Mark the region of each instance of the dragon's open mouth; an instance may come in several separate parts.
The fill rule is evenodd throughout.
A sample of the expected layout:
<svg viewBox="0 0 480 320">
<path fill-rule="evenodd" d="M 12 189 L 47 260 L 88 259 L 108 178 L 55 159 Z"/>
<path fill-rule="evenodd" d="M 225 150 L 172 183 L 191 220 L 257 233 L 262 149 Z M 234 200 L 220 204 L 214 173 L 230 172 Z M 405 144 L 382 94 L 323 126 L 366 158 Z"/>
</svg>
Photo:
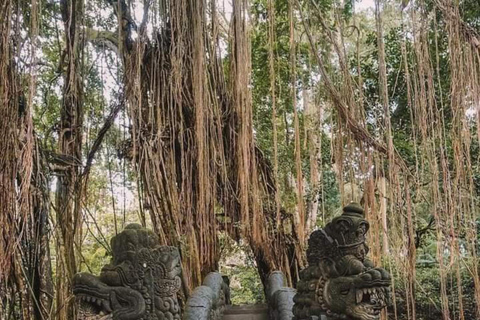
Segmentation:
<svg viewBox="0 0 480 320">
<path fill-rule="evenodd" d="M 92 314 L 97 314 L 101 316 L 112 312 L 111 306 L 109 301 L 104 299 L 95 297 L 91 295 L 78 294 L 76 297 L 77 304 L 84 310 L 88 310 Z"/>
<path fill-rule="evenodd" d="M 80 307 L 80 311 L 88 318 L 97 319 L 104 319 L 103 315 L 108 315 L 115 313 L 117 319 L 138 319 L 142 317 L 145 312 L 145 300 L 141 293 L 128 287 L 110 286 L 103 282 L 97 277 L 90 274 L 82 273 L 74 275 L 73 284 L 73 291 Z"/>
<path fill-rule="evenodd" d="M 370 269 L 361 274 L 353 276 L 332 278 L 320 283 L 319 289 L 322 291 L 322 298 L 320 302 L 324 304 L 324 308 L 334 313 L 348 315 L 348 319 L 365 320 L 378 320 L 382 311 L 389 303 L 390 290 L 389 286 L 391 281 L 388 273 L 379 267 L 374 269 Z"/>
<path fill-rule="evenodd" d="M 94 298 L 88 299 L 88 296 L 83 296 L 81 297 L 77 297 L 76 300 L 77 304 L 82 315 L 83 319 L 95 319 L 102 320 L 111 319 L 111 310 L 108 305 L 107 307 L 101 299 L 96 299 Z"/>
<path fill-rule="evenodd" d="M 375 307 L 368 304 L 360 304 L 356 309 L 356 315 L 357 315 L 359 319 L 372 320 L 377 320 L 381 312 L 382 308 Z"/>
<path fill-rule="evenodd" d="M 388 296 L 389 291 L 389 287 L 374 287 L 370 288 L 356 288 L 356 304 L 364 303 L 374 305 L 381 305 L 380 309 L 385 305 L 384 301 L 386 301 Z"/>
<path fill-rule="evenodd" d="M 381 312 L 387 305 L 389 300 L 390 290 L 388 286 L 374 286 L 376 287 L 358 288 L 355 289 L 356 302 L 355 313 L 360 319 L 378 319 Z"/>
<path fill-rule="evenodd" d="M 78 304 L 83 312 L 93 315 L 98 315 L 102 316 L 111 313 L 112 309 L 110 301 L 110 293 L 112 289 L 101 281 L 96 277 L 92 275 L 84 273 L 74 276 L 73 290 Z"/>
</svg>

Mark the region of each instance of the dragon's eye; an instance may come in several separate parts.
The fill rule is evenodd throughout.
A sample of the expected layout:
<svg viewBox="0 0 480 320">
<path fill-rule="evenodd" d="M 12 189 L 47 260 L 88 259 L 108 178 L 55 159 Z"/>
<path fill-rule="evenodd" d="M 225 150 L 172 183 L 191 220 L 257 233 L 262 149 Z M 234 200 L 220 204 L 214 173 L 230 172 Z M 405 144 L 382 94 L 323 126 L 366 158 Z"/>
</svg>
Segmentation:
<svg viewBox="0 0 480 320">
<path fill-rule="evenodd" d="M 348 289 L 344 289 L 339 292 L 343 295 L 348 295 L 348 294 L 350 290 Z"/>
</svg>

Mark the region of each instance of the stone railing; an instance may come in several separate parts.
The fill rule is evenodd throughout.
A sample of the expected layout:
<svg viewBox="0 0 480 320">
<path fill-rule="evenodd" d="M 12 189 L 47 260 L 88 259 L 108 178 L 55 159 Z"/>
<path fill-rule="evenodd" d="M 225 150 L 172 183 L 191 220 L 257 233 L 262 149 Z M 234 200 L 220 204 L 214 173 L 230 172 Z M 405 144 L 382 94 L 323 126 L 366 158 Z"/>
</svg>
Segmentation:
<svg viewBox="0 0 480 320">
<path fill-rule="evenodd" d="M 228 284 L 224 279 L 220 273 L 213 272 L 208 274 L 204 280 L 202 285 L 194 289 L 191 295 L 187 301 L 183 318 L 185 320 L 219 320 L 223 318 L 223 313 L 227 304 L 230 304 L 230 290 Z"/>
<path fill-rule="evenodd" d="M 266 296 L 268 304 L 269 312 L 269 318 L 273 320 L 291 320 L 293 317 L 293 312 L 292 312 L 294 303 L 292 298 L 296 295 L 296 290 L 292 288 L 286 286 L 285 277 L 281 271 L 273 271 L 269 276 L 267 283 Z"/>
</svg>

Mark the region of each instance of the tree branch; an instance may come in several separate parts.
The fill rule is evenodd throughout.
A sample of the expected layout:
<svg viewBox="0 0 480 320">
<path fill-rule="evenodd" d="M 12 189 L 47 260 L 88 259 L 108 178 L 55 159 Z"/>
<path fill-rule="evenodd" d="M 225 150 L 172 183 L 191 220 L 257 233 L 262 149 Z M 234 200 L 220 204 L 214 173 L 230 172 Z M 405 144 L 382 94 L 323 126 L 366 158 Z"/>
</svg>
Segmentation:
<svg viewBox="0 0 480 320">
<path fill-rule="evenodd" d="M 85 40 L 93 43 L 97 45 L 103 45 L 113 51 L 118 55 L 119 54 L 118 49 L 118 37 L 116 33 L 108 31 L 104 31 L 96 30 L 92 28 L 87 28 L 84 35 L 85 36 Z"/>
<path fill-rule="evenodd" d="M 82 173 L 82 176 L 88 177 L 96 152 L 98 151 L 105 136 L 108 131 L 113 124 L 115 119 L 120 111 L 124 105 L 122 98 L 119 103 L 112 109 L 109 115 L 106 119 L 104 124 L 100 130 L 88 154 L 86 164 Z M 89 179 L 85 179 L 85 181 L 87 180 Z"/>
<path fill-rule="evenodd" d="M 111 5 L 118 20 L 118 24 L 119 31 L 120 41 L 122 41 L 122 45 L 125 45 L 128 50 L 130 50 L 132 42 L 131 36 L 132 30 L 136 30 L 138 29 L 136 24 L 127 5 L 125 0 L 105 0 L 110 5 Z"/>
<path fill-rule="evenodd" d="M 422 241 L 423 236 L 429 232 L 430 231 L 434 230 L 435 226 L 435 219 L 433 215 L 430 218 L 429 222 L 426 227 L 416 230 L 415 246 L 417 249 L 421 247 Z"/>
<path fill-rule="evenodd" d="M 465 41 L 469 43 L 473 47 L 480 51 L 480 36 L 474 28 L 470 26 L 458 16 L 457 11 L 453 5 L 454 4 L 450 4 L 443 0 L 436 0 L 435 2 L 442 13 L 445 17 L 445 18 L 458 24 L 460 32 Z"/>
<path fill-rule="evenodd" d="M 298 0 L 296 1 L 305 30 L 308 37 L 312 52 L 316 59 L 325 86 L 341 118 L 355 138 L 356 139 L 365 143 L 383 154 L 388 155 L 388 147 L 384 144 L 373 137 L 364 126 L 362 126 L 356 122 L 349 110 L 348 106 L 343 99 L 341 95 L 335 87 L 326 70 L 324 63 L 319 55 L 309 27 L 305 20 L 303 10 Z M 413 176 L 402 157 L 394 150 L 393 158 L 395 163 L 407 173 L 411 176 Z"/>
</svg>

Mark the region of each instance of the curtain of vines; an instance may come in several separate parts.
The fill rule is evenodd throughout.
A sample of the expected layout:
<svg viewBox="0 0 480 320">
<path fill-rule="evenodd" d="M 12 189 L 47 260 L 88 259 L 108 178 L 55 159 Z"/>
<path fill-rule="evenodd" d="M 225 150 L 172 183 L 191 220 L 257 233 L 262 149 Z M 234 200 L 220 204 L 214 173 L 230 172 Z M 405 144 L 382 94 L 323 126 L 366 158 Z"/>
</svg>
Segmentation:
<svg viewBox="0 0 480 320">
<path fill-rule="evenodd" d="M 58 142 L 58 152 L 62 155 L 71 159 L 74 164 L 67 167 L 62 174 L 58 176 L 55 204 L 57 229 L 56 240 L 56 250 L 57 254 L 56 267 L 56 318 L 60 320 L 75 318 L 75 305 L 72 296 L 72 279 L 77 270 L 75 251 L 75 245 L 79 243 L 78 238 L 81 231 L 81 204 L 82 196 L 78 190 L 80 190 L 80 165 L 82 160 L 83 128 L 83 104 L 82 100 L 83 88 L 81 69 L 81 42 L 80 35 L 83 7 L 83 0 L 68 0 L 61 3 L 61 10 L 65 33 L 65 65 L 63 95 L 60 117 L 60 132 Z"/>
<path fill-rule="evenodd" d="M 24 6 L 16 5 L 11 1 L 4 1 L 0 6 L 0 82 L 0 116 L 2 120 L 0 146 L 3 154 L 0 158 L 1 178 L 0 199 L 0 314 L 2 318 L 46 319 L 51 311 L 53 290 L 51 271 L 47 222 L 49 211 L 48 178 L 45 174 L 45 160 L 33 136 L 32 107 L 36 81 L 35 63 L 36 41 L 38 34 L 38 3 L 34 0 Z M 20 54 L 20 40 L 14 37 L 22 27 L 30 31 L 25 45 L 29 53 L 30 73 L 28 77 L 22 78 L 18 63 Z M 20 23 L 27 14 L 30 18 L 27 25 Z"/>
<path fill-rule="evenodd" d="M 473 105 L 478 104 L 478 69 L 478 48 L 469 42 L 469 35 L 461 31 L 464 25 L 459 13 L 459 7 L 454 2 L 436 1 L 437 8 L 430 12 L 423 1 L 414 2 L 411 10 L 407 11 L 409 19 L 406 24 L 413 36 L 413 47 L 410 51 L 404 46 L 404 60 L 409 90 L 409 101 L 414 127 L 412 134 L 418 146 L 415 178 L 415 196 L 417 201 L 428 201 L 434 219 L 437 241 L 437 259 L 439 263 L 441 291 L 441 308 L 444 319 L 450 319 L 456 315 L 460 319 L 466 319 L 464 301 L 465 285 L 462 279 L 462 269 L 466 269 L 473 279 L 478 317 L 478 277 L 476 233 L 477 202 L 473 184 L 471 147 L 473 126 L 467 111 Z M 439 53 L 439 35 L 446 35 L 449 55 L 449 62 L 448 74 L 442 74 Z M 449 281 L 455 282 L 458 300 L 453 306 L 447 295 Z M 450 79 L 446 93 L 442 88 L 442 76 Z M 461 253 L 461 238 L 467 239 L 466 254 Z M 432 181 L 430 191 L 419 187 L 427 181 Z M 410 301 L 411 316 L 415 318 L 415 300 Z M 414 56 L 413 65 L 407 65 L 409 53 Z M 407 266 L 405 273 L 413 272 L 413 266 Z M 431 45 L 432 33 L 435 45 L 433 51 Z M 450 257 L 445 257 L 445 250 L 450 250 Z M 442 19 L 444 23 L 438 24 L 437 19 Z M 453 275 L 453 279 L 447 278 L 448 274 Z M 410 288 L 412 297 L 415 292 Z M 410 229 L 411 222 L 407 221 Z M 447 119 L 452 119 L 448 124 Z"/>
<path fill-rule="evenodd" d="M 291 279 L 296 280 L 302 256 L 295 234 L 275 230 L 277 215 L 275 200 L 276 183 L 269 164 L 255 145 L 253 135 L 250 84 L 250 50 L 247 12 L 248 2 L 234 0 L 232 21 L 229 32 L 229 71 L 224 70 L 220 50 L 219 25 L 215 1 L 165 1 L 144 15 L 137 40 L 131 40 L 128 28 L 124 28 L 124 49 L 126 95 L 133 124 L 132 133 L 135 163 L 144 183 L 145 205 L 149 209 L 155 230 L 165 244 L 181 247 L 185 282 L 187 287 L 198 285 L 205 274 L 218 268 L 219 257 L 217 231 L 224 229 L 235 239 L 244 238 L 251 245 L 263 280 L 272 269 L 283 269 Z M 150 40 L 145 28 L 149 21 L 160 21 L 156 32 Z M 217 217 L 225 216 L 223 221 Z"/>
<path fill-rule="evenodd" d="M 298 9 L 321 76 L 320 86 L 325 88 L 336 112 L 334 147 L 341 194 L 347 193 L 343 186 L 346 181 L 364 185 L 362 199 L 372 225 L 370 242 L 374 259 L 380 264 L 380 254 L 393 253 L 397 272 L 405 276 L 404 288 L 398 288 L 405 293 L 406 319 L 416 319 L 416 293 L 419 289 L 416 283 L 416 236 L 417 224 L 415 214 L 418 203 L 426 203 L 432 216 L 437 239 L 437 259 L 439 263 L 443 319 L 451 319 L 455 315 L 464 320 L 464 285 L 461 274 L 465 268 L 473 279 L 476 300 L 478 309 L 478 265 L 476 235 L 477 203 L 472 174 L 472 141 L 479 134 L 472 132 L 474 126 L 468 116 L 468 109 L 478 105 L 479 89 L 479 63 L 478 37 L 474 30 L 462 21 L 458 4 L 449 1 L 439 0 L 433 10 L 422 1 L 411 2 L 406 10 L 401 9 L 403 37 L 402 44 L 402 73 L 407 89 L 407 102 L 413 129 L 411 133 L 415 151 L 416 165 L 408 167 L 395 149 L 391 125 L 391 105 L 388 97 L 396 88 L 388 88 L 382 12 L 385 1 L 375 1 L 375 12 L 378 58 L 378 111 L 374 117 L 376 129 L 371 133 L 366 128 L 362 102 L 364 98 L 360 66 L 353 74 L 345 55 L 344 35 L 348 32 L 337 15 L 335 7 L 329 11 L 321 8 L 313 1 L 298 2 Z M 326 65 L 330 64 L 315 39 L 325 39 L 335 52 L 338 63 L 333 68 L 341 70 L 341 76 L 329 74 Z M 439 34 L 446 35 L 449 55 L 447 75 L 441 72 L 438 48 Z M 454 281 L 458 298 L 452 311 L 452 301 L 448 301 L 449 281 Z M 442 76 L 449 79 L 449 92 L 442 92 Z M 461 238 L 467 240 L 466 252 L 462 253 Z M 432 50 L 432 37 L 437 49 Z M 440 18 L 443 22 L 440 26 L 436 20 Z M 395 319 L 399 316 L 395 305 Z M 449 257 L 444 254 L 448 249 Z M 451 123 L 445 123 L 451 117 Z"/>
<path fill-rule="evenodd" d="M 144 208 L 149 210 L 154 229 L 163 243 L 178 246 L 181 250 L 186 290 L 200 283 L 205 274 L 219 267 L 218 231 L 225 231 L 236 240 L 244 238 L 252 247 L 262 279 L 273 269 L 282 269 L 293 285 L 303 264 L 303 243 L 316 221 L 308 216 L 303 201 L 305 174 L 302 170 L 301 109 L 298 104 L 298 48 L 306 41 L 310 50 L 309 73 L 318 72 L 320 76 L 315 99 L 314 121 L 307 125 L 311 188 L 323 187 L 321 156 L 315 148 L 321 147 L 321 128 L 323 107 L 331 114 L 332 156 L 343 204 L 351 200 L 362 201 L 372 226 L 369 239 L 374 260 L 382 264 L 382 257 L 388 257 L 390 270 L 402 280 L 393 287 L 403 294 L 404 308 L 399 309 L 394 295 L 394 318 L 417 319 L 416 296 L 423 285 L 416 281 L 416 256 L 419 225 L 416 212 L 421 204 L 428 208 L 435 235 L 443 319 L 469 319 L 464 297 L 467 292 L 462 276 L 465 272 L 472 278 L 478 318 L 480 314 L 480 286 L 477 236 L 478 196 L 475 187 L 473 149 L 480 142 L 480 36 L 462 20 L 462 13 L 458 3 L 450 0 L 410 1 L 405 9 L 394 8 L 401 20 L 401 64 L 397 81 L 406 87 L 406 102 L 412 129 L 408 132 L 414 148 L 414 163 L 408 163 L 397 151 L 392 119 L 393 107 L 391 97 L 396 88 L 389 86 L 388 56 L 385 41 L 387 1 L 375 0 L 375 57 L 378 70 L 375 102 L 367 101 L 363 78 L 361 32 L 355 20 L 353 28 L 342 16 L 342 6 L 322 7 L 315 1 L 288 0 L 290 96 L 293 102 L 294 145 L 297 211 L 292 214 L 283 209 L 280 196 L 277 119 L 277 86 L 275 1 L 267 0 L 269 81 L 272 109 L 273 168 L 255 143 L 251 89 L 250 1 L 244 0 L 232 1 L 233 16 L 226 31 L 222 24 L 217 1 L 166 0 L 144 5 L 144 19 L 136 26 L 132 21 L 130 7 L 126 1 L 110 2 L 118 18 L 119 51 L 123 60 L 126 103 L 131 121 L 132 159 L 142 181 Z M 0 159 L 0 286 L 1 312 L 12 318 L 71 318 L 74 313 L 69 281 L 77 269 L 74 250 L 75 230 L 80 230 L 81 177 L 78 166 L 70 166 L 58 181 L 56 208 L 57 228 L 56 308 L 51 307 L 53 293 L 48 248 L 47 226 L 49 184 L 42 155 L 34 139 L 31 112 L 35 88 L 35 70 L 23 79 L 15 62 L 19 56 L 14 34 L 20 34 L 19 21 L 28 22 L 30 65 L 35 65 L 35 40 L 38 34 L 38 2 L 33 0 L 27 5 L 30 19 L 19 19 L 26 9 L 10 0 L 4 0 L 0 6 L 0 119 L 0 149 L 4 153 Z M 60 121 L 59 152 L 81 161 L 82 137 L 82 83 L 80 71 L 80 50 L 83 0 L 62 1 L 62 18 L 65 28 L 64 96 Z M 310 112 L 309 79 L 301 79 L 305 113 Z M 364 195 L 354 196 L 353 185 L 361 186 Z M 347 43 L 354 33 L 357 37 L 354 48 Z M 456 290 L 457 301 L 451 301 L 451 290 Z M 376 111 L 367 115 L 366 106 Z M 448 60 L 440 54 L 448 51 Z"/>
</svg>

